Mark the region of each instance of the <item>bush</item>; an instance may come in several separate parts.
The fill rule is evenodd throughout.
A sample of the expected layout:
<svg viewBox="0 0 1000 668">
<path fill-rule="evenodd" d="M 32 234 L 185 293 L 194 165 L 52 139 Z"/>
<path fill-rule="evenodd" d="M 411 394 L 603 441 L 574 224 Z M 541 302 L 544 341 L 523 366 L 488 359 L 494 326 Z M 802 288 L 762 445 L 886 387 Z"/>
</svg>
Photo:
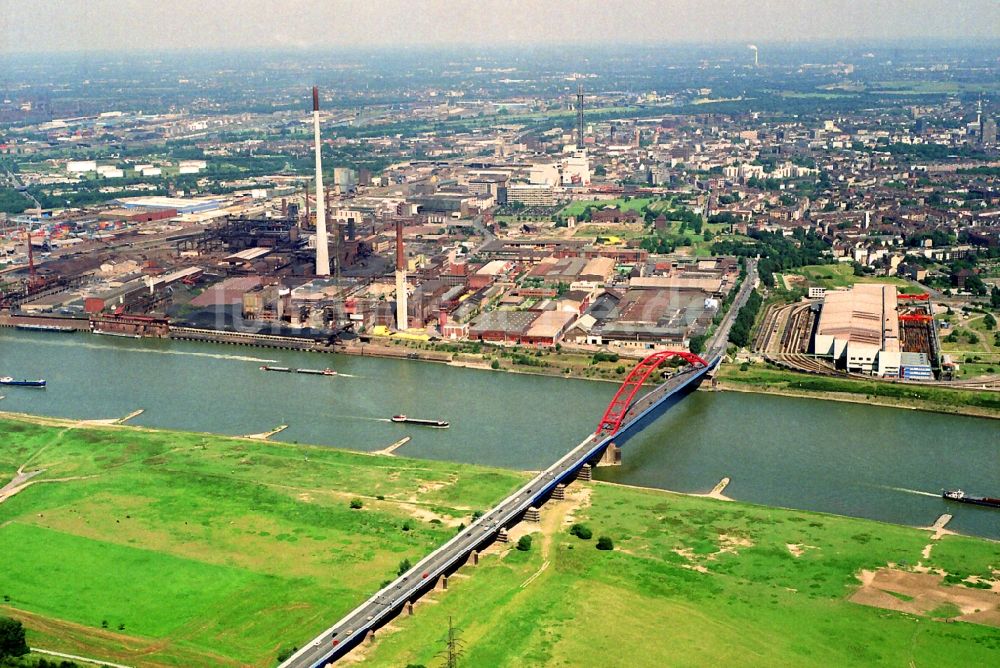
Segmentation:
<svg viewBox="0 0 1000 668">
<path fill-rule="evenodd" d="M 24 655 L 30 651 L 25 639 L 25 631 L 21 622 L 17 620 L 0 616 L 0 660 L 9 657 L 16 657 Z"/>
<path fill-rule="evenodd" d="M 598 539 L 596 546 L 597 550 L 604 550 L 609 551 L 615 549 L 611 537 L 603 536 Z"/>
<path fill-rule="evenodd" d="M 592 531 L 585 525 L 577 523 L 572 525 L 569 531 L 570 534 L 579 538 L 582 540 L 589 540 L 592 536 Z"/>
<path fill-rule="evenodd" d="M 616 367 L 615 372 L 616 374 L 620 375 L 624 373 L 626 369 L 624 365 L 620 365 Z"/>
<path fill-rule="evenodd" d="M 401 576 L 405 573 L 412 568 L 412 564 L 408 558 L 404 558 L 399 564 L 397 571 L 397 576 Z"/>
<path fill-rule="evenodd" d="M 525 552 L 530 550 L 532 543 L 532 539 L 530 535 L 526 535 L 521 537 L 518 541 L 516 545 L 517 550 Z"/>
<path fill-rule="evenodd" d="M 500 368 L 500 364 L 498 360 L 493 360 L 490 365 L 491 369 L 496 370 Z"/>
<path fill-rule="evenodd" d="M 276 657 L 278 662 L 281 663 L 285 661 L 293 655 L 299 649 L 295 646 L 292 646 L 281 649 Z"/>
<path fill-rule="evenodd" d="M 358 498 L 355 498 L 350 501 L 349 505 L 351 509 L 360 509 L 364 506 L 362 500 Z"/>
</svg>

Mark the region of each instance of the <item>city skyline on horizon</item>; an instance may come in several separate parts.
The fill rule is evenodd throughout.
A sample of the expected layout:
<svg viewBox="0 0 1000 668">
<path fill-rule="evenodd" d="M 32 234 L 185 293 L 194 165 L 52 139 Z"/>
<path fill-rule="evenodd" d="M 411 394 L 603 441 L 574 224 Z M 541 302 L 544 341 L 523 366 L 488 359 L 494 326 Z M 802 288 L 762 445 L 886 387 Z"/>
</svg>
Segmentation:
<svg viewBox="0 0 1000 668">
<path fill-rule="evenodd" d="M 478 45 L 490 49 L 520 46 L 633 45 L 637 46 L 754 43 L 873 42 L 920 38 L 930 43 L 963 39 L 1000 39 L 1000 4 L 986 0 L 958 0 L 949 4 L 933 0 L 860 2 L 852 0 L 823 0 L 806 4 L 787 0 L 723 0 L 710 5 L 681 1 L 632 0 L 626 8 L 593 1 L 541 3 L 519 0 L 503 3 L 452 3 L 434 0 L 413 3 L 391 0 L 374 6 L 343 0 L 331 2 L 280 2 L 223 0 L 206 7 L 191 0 L 179 0 L 167 6 L 155 6 L 140 0 L 73 2 L 0 0 L 0 54 L 116 52 L 336 50 L 354 48 L 425 48 Z"/>
</svg>

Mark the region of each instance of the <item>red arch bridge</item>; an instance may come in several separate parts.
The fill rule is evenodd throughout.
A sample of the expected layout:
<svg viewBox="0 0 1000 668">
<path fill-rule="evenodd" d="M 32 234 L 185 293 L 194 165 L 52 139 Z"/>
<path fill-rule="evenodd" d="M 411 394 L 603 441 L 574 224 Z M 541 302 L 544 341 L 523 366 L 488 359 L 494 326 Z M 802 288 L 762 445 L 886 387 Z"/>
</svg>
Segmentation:
<svg viewBox="0 0 1000 668">
<path fill-rule="evenodd" d="M 614 434 L 620 427 L 633 403 L 634 399 L 648 378 L 659 369 L 669 358 L 681 358 L 689 364 L 704 367 L 708 367 L 708 362 L 698 355 L 685 351 L 660 351 L 648 356 L 632 369 L 609 404 L 601 420 L 595 433 L 599 435 L 604 434 Z"/>
</svg>

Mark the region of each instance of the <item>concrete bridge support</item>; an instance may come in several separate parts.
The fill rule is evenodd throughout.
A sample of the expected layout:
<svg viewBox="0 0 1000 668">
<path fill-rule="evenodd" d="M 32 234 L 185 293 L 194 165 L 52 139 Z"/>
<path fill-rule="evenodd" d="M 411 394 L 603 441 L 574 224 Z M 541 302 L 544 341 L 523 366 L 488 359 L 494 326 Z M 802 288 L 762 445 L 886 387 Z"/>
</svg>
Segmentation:
<svg viewBox="0 0 1000 668">
<path fill-rule="evenodd" d="M 467 565 L 473 566 L 477 566 L 479 562 L 479 552 L 474 550 L 471 553 L 467 562 Z"/>
<path fill-rule="evenodd" d="M 435 590 L 444 591 L 448 589 L 448 575 L 443 575 L 439 577 L 435 586 Z"/>
<path fill-rule="evenodd" d="M 608 466 L 621 466 L 621 448 L 612 442 L 606 448 L 601 458 L 597 463 L 597 466 L 601 467 Z"/>
<path fill-rule="evenodd" d="M 552 500 L 560 501 L 565 500 L 566 486 L 567 485 L 559 483 L 554 489 L 551 496 Z"/>
<path fill-rule="evenodd" d="M 414 605 L 412 601 L 407 601 L 405 608 L 406 614 L 411 617 L 414 613 Z"/>
<path fill-rule="evenodd" d="M 502 528 L 498 531 L 497 538 L 497 542 L 506 544 L 509 543 L 509 535 L 506 528 Z"/>
<path fill-rule="evenodd" d="M 532 506 L 525 512 L 524 519 L 526 522 L 539 523 L 540 521 L 540 513 L 538 508 Z"/>
<path fill-rule="evenodd" d="M 593 480 L 592 473 L 592 468 L 590 464 L 584 464 L 577 475 L 577 480 L 584 482 L 589 482 Z"/>
</svg>

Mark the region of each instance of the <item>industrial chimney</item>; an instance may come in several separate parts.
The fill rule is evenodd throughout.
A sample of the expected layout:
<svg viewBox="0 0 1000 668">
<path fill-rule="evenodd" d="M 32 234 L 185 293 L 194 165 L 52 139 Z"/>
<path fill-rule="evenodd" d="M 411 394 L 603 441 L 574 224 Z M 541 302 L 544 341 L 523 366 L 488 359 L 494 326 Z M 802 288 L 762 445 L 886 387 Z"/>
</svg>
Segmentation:
<svg viewBox="0 0 1000 668">
<path fill-rule="evenodd" d="M 397 329 L 402 330 L 408 329 L 408 308 L 406 286 L 406 272 L 405 257 L 403 241 L 403 225 L 402 221 L 397 221 L 396 226 L 396 271 L 395 275 L 396 285 L 396 307 Z"/>
<path fill-rule="evenodd" d="M 318 89 L 315 85 L 312 89 L 313 103 L 313 115 L 315 142 L 316 198 L 316 276 L 330 276 L 330 266 L 325 213 L 325 203 L 322 179 L 321 140 L 320 134 L 319 103 Z"/>
</svg>

